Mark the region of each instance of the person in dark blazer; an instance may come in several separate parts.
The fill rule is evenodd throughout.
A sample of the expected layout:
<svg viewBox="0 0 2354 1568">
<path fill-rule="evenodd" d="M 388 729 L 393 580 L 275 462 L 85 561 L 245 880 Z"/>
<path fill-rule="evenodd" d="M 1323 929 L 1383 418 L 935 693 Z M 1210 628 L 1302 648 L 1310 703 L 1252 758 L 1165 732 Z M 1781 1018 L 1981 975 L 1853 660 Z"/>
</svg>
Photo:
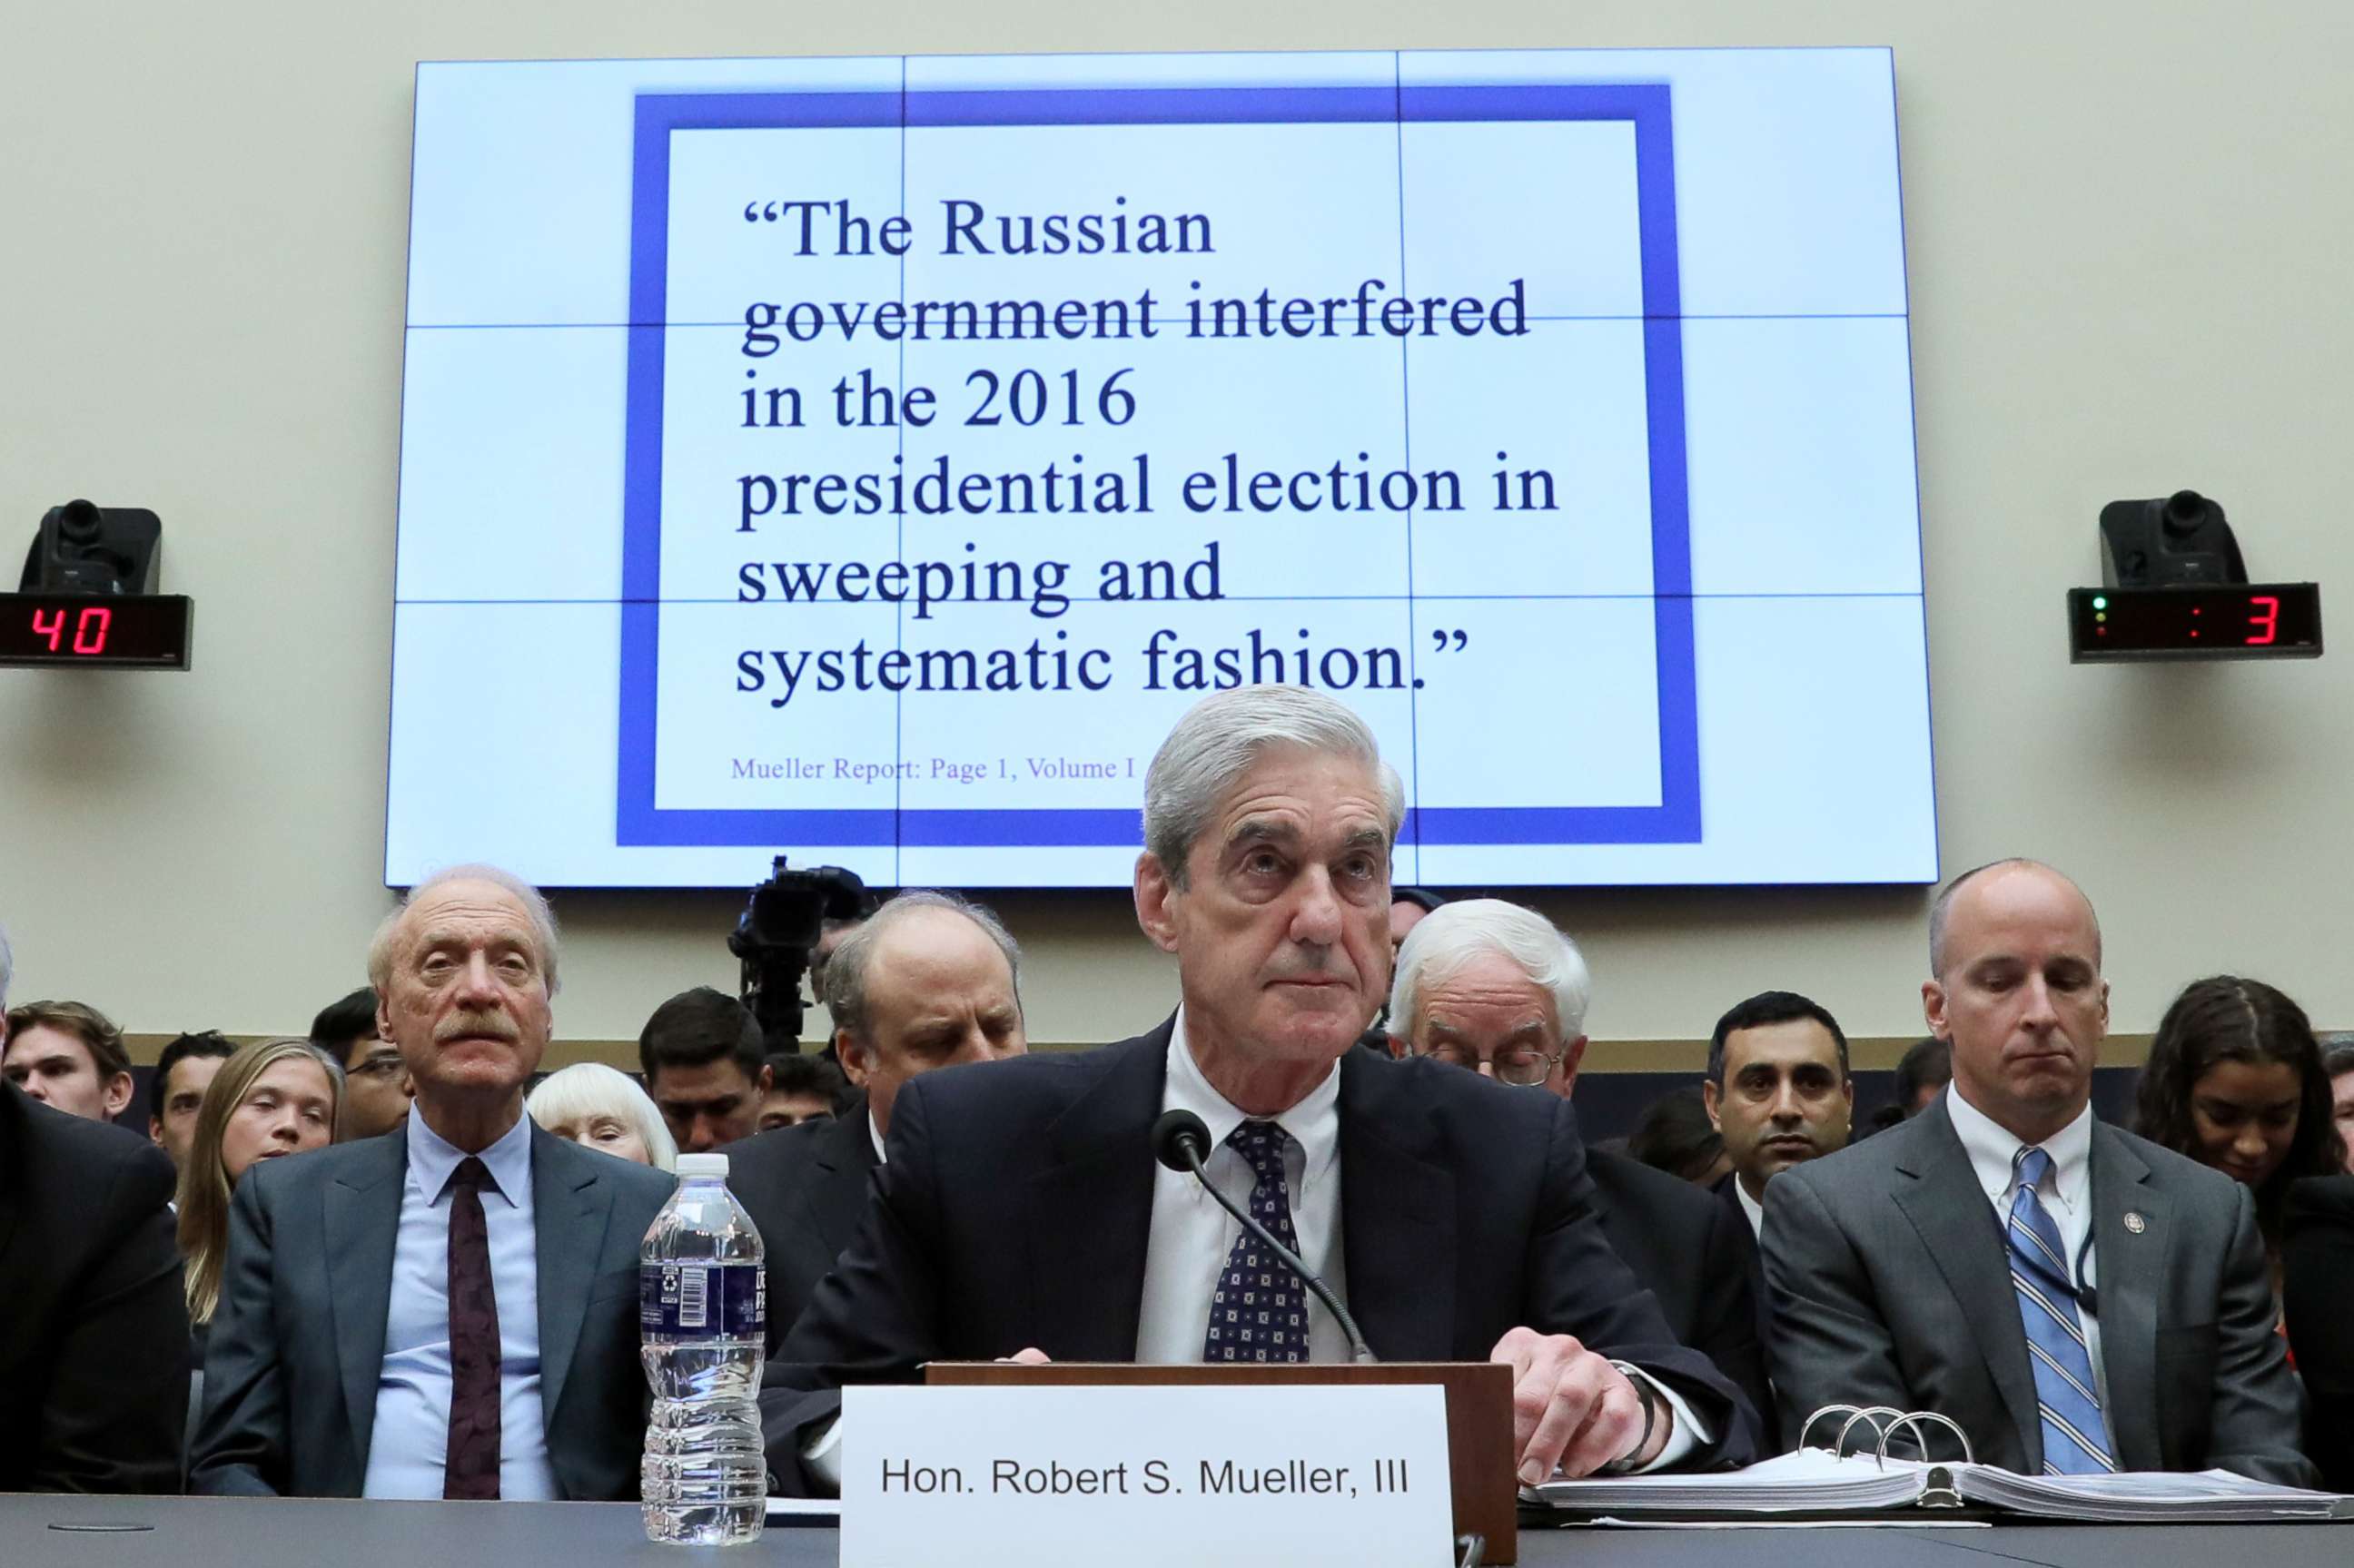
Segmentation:
<svg viewBox="0 0 2354 1568">
<path fill-rule="evenodd" d="M 2324 1486 L 2338 1491 L 2354 1490 L 2354 1174 L 2305 1179 L 2291 1187 L 2286 1200 L 2283 1255 L 2285 1308 L 2287 1333 L 2308 1398 L 2306 1449 L 2320 1468 Z"/>
<path fill-rule="evenodd" d="M 769 1349 L 773 1353 L 858 1227 L 885 1145 L 898 1087 L 917 1075 L 949 1065 L 1012 1059 L 1027 1051 L 1018 989 L 1019 947 L 991 912 L 952 894 L 912 889 L 896 895 L 840 942 L 829 961 L 825 989 L 837 1056 L 859 1087 L 862 1099 L 845 1115 L 754 1137 L 731 1147 L 730 1188 L 752 1216 L 764 1239 Z"/>
<path fill-rule="evenodd" d="M 2263 1480 L 2310 1486 L 2316 1472 L 2298 1449 L 2299 1395 L 2283 1354 L 2253 1207 L 2245 1191 L 2220 1174 L 2092 1118 L 2090 1075 L 2108 1016 L 2097 923 L 2084 894 L 2049 866 L 2010 860 L 1964 874 L 1933 906 L 1925 1010 L 1932 1030 L 1951 1042 L 1954 1078 L 1944 1097 L 1907 1122 L 1839 1153 L 1786 1170 L 1765 1191 L 1764 1246 L 1775 1330 L 1770 1353 L 1787 1432 L 1829 1404 L 1935 1410 L 1964 1427 L 1978 1460 L 2028 1473 L 2225 1468 Z"/>
<path fill-rule="evenodd" d="M 899 1086 L 877 1192 L 855 1237 L 769 1368 L 762 1400 L 772 1476 L 789 1490 L 823 1489 L 834 1463 L 832 1391 L 847 1382 L 911 1381 L 923 1361 L 949 1357 L 1183 1361 L 1347 1360 L 1346 1336 L 1288 1267 L 1269 1264 L 1191 1175 L 1155 1163 L 1151 1132 L 1165 1111 L 1188 1110 L 1207 1125 L 1209 1180 L 1246 1198 L 1346 1301 L 1379 1358 L 1500 1361 L 1515 1373 L 1515 1466 L 1524 1478 L 1625 1466 L 1738 1464 L 1753 1452 L 1746 1403 L 1703 1357 L 1682 1346 L 1604 1238 L 1568 1106 L 1426 1060 L 1392 1061 L 1350 1048 L 1371 1019 L 1388 974 L 1389 854 L 1403 812 L 1403 790 L 1362 720 L 1327 694 L 1250 685 L 1206 698 L 1181 719 L 1149 768 L 1134 898 L 1145 934 L 1177 959 L 1180 1012 L 1151 1033 L 1108 1048 L 929 1074 Z"/>
<path fill-rule="evenodd" d="M 47 1107 L 9 1082 L 0 1081 L 0 1490 L 170 1494 L 180 1488 L 182 1440 L 188 1401 L 187 1323 L 169 1203 L 175 1175 L 168 1157 L 133 1132 Z"/>
<path fill-rule="evenodd" d="M 490 867 L 461 867 L 420 884 L 380 931 L 369 955 L 383 1033 L 400 1044 L 416 1088 L 413 1113 L 398 1133 L 257 1164 L 237 1186 L 190 1470 L 190 1489 L 209 1494 L 588 1499 L 635 1499 L 647 1395 L 637 1332 L 639 1243 L 674 1186 L 665 1174 L 549 1136 L 524 1116 L 524 1087 L 547 1044 L 556 965 L 553 925 L 535 890 Z"/>
<path fill-rule="evenodd" d="M 1425 1055 L 1535 1093 L 1572 1099 L 1586 1041 L 1582 1026 L 1591 1000 L 1591 975 L 1575 944 L 1537 913 L 1502 900 L 1477 899 L 1447 904 L 1418 921 L 1400 945 L 1388 1009 L 1388 1049 L 1396 1056 Z M 1744 1393 L 1761 1418 L 1761 1438 L 1776 1432 L 1756 1306 L 1755 1242 L 1746 1220 L 1688 1181 L 1621 1154 L 1589 1148 L 1585 1162 L 1596 1190 L 1595 1208 L 1612 1249 L 1656 1299 L 1678 1341 L 1701 1351 Z"/>
</svg>

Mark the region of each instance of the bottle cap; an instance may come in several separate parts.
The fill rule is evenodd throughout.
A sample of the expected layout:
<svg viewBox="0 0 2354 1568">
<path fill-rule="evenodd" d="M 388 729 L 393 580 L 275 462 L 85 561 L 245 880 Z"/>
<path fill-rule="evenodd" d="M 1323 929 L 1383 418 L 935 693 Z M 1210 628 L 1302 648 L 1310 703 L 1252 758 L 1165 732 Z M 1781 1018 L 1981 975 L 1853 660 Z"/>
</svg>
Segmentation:
<svg viewBox="0 0 2354 1568">
<path fill-rule="evenodd" d="M 690 1153 L 678 1155 L 675 1164 L 675 1174 L 682 1179 L 706 1178 L 726 1178 L 729 1167 L 729 1159 L 725 1153 Z"/>
</svg>

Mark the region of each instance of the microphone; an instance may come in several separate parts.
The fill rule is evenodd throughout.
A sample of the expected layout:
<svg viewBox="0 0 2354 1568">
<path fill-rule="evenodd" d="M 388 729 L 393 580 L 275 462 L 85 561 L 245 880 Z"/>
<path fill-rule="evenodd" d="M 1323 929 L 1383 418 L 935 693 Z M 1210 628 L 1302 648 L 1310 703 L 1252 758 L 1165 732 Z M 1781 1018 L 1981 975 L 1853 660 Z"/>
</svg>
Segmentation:
<svg viewBox="0 0 2354 1568">
<path fill-rule="evenodd" d="M 1323 1281 L 1309 1269 L 1303 1260 L 1245 1210 L 1232 1202 L 1209 1181 L 1204 1167 L 1212 1147 L 1206 1125 L 1195 1113 L 1181 1108 L 1164 1112 L 1154 1123 L 1150 1136 L 1154 1155 L 1160 1163 L 1176 1171 L 1190 1171 L 1214 1199 L 1289 1267 L 1335 1319 L 1349 1340 L 1353 1362 L 1371 1365 L 1376 1359 L 1350 1314 Z"/>
</svg>

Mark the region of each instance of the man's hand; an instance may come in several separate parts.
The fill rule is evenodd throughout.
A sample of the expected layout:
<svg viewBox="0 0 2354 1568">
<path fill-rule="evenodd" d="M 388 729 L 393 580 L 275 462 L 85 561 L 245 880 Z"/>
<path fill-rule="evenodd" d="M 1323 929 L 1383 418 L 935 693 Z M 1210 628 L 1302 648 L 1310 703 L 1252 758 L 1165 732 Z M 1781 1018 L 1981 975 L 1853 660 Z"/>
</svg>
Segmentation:
<svg viewBox="0 0 2354 1568">
<path fill-rule="evenodd" d="M 996 1358 L 999 1362 L 1031 1365 L 1049 1364 L 1051 1359 L 1045 1352 L 1034 1347 L 1027 1347 L 1011 1356 Z"/>
<path fill-rule="evenodd" d="M 1583 1478 L 1622 1457 L 1639 1465 L 1656 1457 L 1667 1442 L 1674 1422 L 1663 1404 L 1645 1442 L 1644 1396 L 1618 1369 L 1569 1335 L 1541 1335 L 1527 1328 L 1514 1328 L 1491 1351 L 1490 1361 L 1513 1368 L 1513 1407 L 1519 1479 L 1531 1487 L 1552 1478 L 1556 1467 L 1571 1478 Z"/>
</svg>

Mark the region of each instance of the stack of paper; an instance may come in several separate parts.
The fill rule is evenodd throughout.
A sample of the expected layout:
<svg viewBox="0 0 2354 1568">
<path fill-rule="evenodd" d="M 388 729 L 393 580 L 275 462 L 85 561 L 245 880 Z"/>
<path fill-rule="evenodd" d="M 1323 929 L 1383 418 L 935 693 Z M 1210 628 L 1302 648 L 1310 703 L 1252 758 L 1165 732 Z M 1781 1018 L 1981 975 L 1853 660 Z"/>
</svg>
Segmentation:
<svg viewBox="0 0 2354 1568">
<path fill-rule="evenodd" d="M 1577 1513 L 1841 1511 L 1874 1510 L 1913 1504 L 1925 1487 L 1920 1467 L 1892 1461 L 1884 1467 L 1872 1457 L 1836 1457 L 1825 1450 L 1808 1448 L 1734 1471 L 1705 1474 L 1659 1474 L 1553 1481 L 1522 1492 L 1523 1499 Z"/>
<path fill-rule="evenodd" d="M 1986 1466 L 1953 1466 L 1956 1485 L 1966 1499 L 2036 1516 L 2110 1522 L 2182 1520 L 2231 1522 L 2354 1518 L 2354 1498 L 2263 1483 L 2219 1468 L 2193 1474 L 2138 1472 L 2080 1477 L 2029 1477 Z"/>
</svg>

